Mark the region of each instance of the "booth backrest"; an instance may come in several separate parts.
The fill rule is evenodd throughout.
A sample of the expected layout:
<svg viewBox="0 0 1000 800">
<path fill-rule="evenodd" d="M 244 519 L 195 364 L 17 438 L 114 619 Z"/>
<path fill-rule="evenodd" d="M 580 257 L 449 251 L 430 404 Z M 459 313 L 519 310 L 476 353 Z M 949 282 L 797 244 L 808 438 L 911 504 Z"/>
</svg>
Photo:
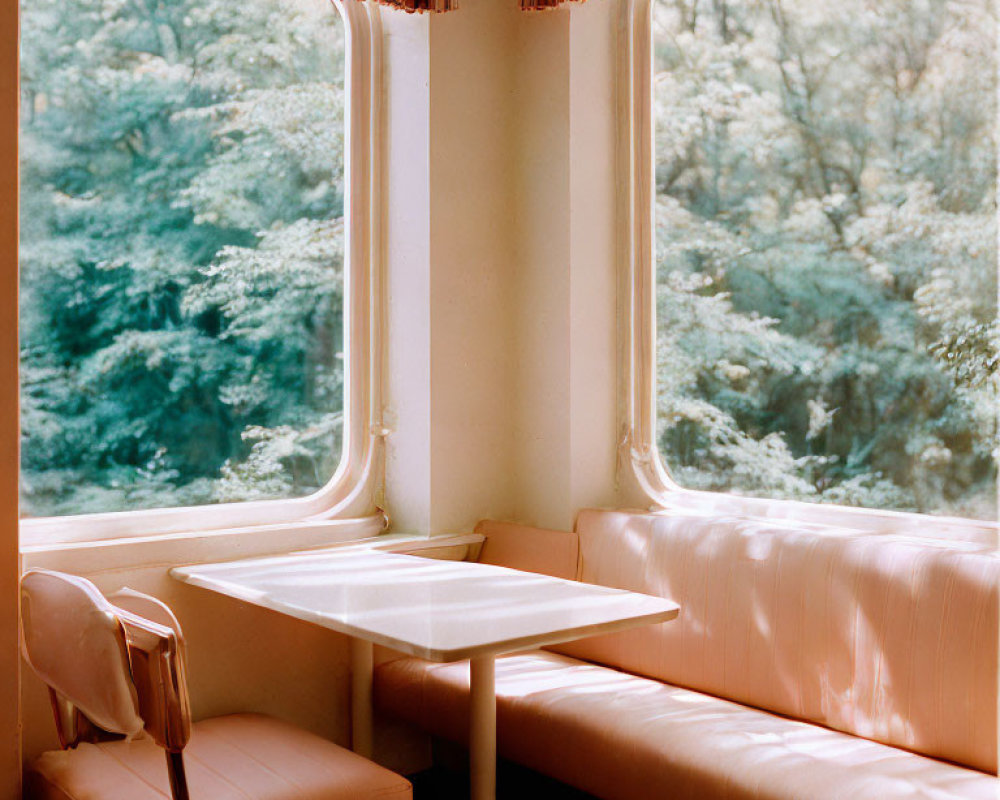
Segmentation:
<svg viewBox="0 0 1000 800">
<path fill-rule="evenodd" d="M 672 598 L 681 604 L 680 618 L 669 623 L 558 646 L 560 652 L 994 773 L 997 761 L 998 588 L 1000 559 L 989 546 L 744 519 L 585 511 L 578 518 L 582 580 Z"/>
<path fill-rule="evenodd" d="M 475 531 L 486 538 L 479 556 L 480 563 L 492 564 L 572 580 L 577 578 L 579 549 L 577 533 L 542 529 L 511 523 L 483 520 L 477 526 Z"/>
</svg>

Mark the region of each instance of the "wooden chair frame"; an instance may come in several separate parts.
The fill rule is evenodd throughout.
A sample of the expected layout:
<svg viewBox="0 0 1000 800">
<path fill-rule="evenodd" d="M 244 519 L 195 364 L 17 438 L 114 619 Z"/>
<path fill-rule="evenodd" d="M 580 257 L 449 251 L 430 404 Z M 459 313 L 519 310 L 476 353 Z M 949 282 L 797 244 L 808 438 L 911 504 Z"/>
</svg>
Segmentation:
<svg viewBox="0 0 1000 800">
<path fill-rule="evenodd" d="M 127 653 L 128 682 L 135 688 L 136 709 L 146 732 L 164 751 L 173 800 L 190 800 L 182 752 L 190 738 L 191 718 L 186 675 L 186 656 L 182 632 L 168 609 L 153 598 L 126 589 L 109 599 L 102 596 L 88 583 L 92 601 L 102 611 L 113 615 L 115 624 L 112 629 L 123 652 Z M 71 697 L 64 696 L 49 684 L 49 696 L 61 749 L 72 749 L 84 742 L 96 742 L 116 738 L 120 735 L 101 728 L 88 719 Z M 160 621 L 151 620 L 137 611 L 143 608 L 156 610 Z M 80 579 L 49 572 L 53 580 L 76 581 L 79 586 Z M 102 606 L 100 600 L 106 601 L 108 606 Z"/>
</svg>

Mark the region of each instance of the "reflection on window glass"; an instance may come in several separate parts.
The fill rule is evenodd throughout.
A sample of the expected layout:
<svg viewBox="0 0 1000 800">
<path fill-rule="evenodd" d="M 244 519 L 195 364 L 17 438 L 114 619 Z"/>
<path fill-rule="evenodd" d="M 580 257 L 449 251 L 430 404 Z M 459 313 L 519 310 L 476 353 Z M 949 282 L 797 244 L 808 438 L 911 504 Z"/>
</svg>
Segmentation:
<svg viewBox="0 0 1000 800">
<path fill-rule="evenodd" d="M 996 519 L 997 378 L 996 21 L 990 0 L 655 0 L 653 13 L 658 347 L 658 440 L 665 464 L 681 486 L 750 495 Z"/>
<path fill-rule="evenodd" d="M 344 29 L 329 0 L 26 0 L 22 1 L 21 238 L 22 513 L 33 517 L 300 496 L 325 484 L 339 463 L 343 397 L 343 231 Z"/>
</svg>

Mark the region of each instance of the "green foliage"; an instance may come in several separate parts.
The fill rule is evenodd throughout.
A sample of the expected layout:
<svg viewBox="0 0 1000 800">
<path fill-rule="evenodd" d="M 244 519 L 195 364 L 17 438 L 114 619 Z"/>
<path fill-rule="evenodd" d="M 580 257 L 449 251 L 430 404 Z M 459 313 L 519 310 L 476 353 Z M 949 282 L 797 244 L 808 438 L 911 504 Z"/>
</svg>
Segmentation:
<svg viewBox="0 0 1000 800">
<path fill-rule="evenodd" d="M 295 496 L 313 491 L 331 478 L 339 451 L 343 394 L 343 228 L 344 34 L 337 12 L 326 1 L 32 0 L 22 7 L 22 233 L 21 238 L 22 512 L 43 515 L 198 504 L 225 500 Z"/>
<path fill-rule="evenodd" d="M 745 494 L 996 518 L 998 368 L 996 181 L 996 21 L 991 3 L 974 0 L 712 0 L 658 0 L 654 5 L 660 447 L 675 478 L 686 486 Z"/>
</svg>

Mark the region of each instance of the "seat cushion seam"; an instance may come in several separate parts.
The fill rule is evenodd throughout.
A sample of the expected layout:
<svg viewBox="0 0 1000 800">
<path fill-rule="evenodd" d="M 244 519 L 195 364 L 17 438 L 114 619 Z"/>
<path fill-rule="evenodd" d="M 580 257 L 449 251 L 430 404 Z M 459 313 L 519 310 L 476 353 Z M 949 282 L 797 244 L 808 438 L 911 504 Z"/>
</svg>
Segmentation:
<svg viewBox="0 0 1000 800">
<path fill-rule="evenodd" d="M 265 762 L 236 743 L 231 736 L 227 735 L 225 731 L 215 731 L 212 735 L 242 754 L 266 771 L 278 778 L 296 790 L 303 789 L 300 785 L 287 776 L 277 771 Z M 300 751 L 301 756 L 308 757 Z"/>
<path fill-rule="evenodd" d="M 244 754 L 253 761 L 274 774 L 282 778 L 291 786 L 297 790 L 302 790 L 301 786 L 283 774 L 276 772 L 264 762 L 240 746 L 224 733 L 220 732 L 215 734 L 232 747 Z M 318 758 L 304 749 L 298 749 L 298 755 L 324 771 L 329 770 L 334 773 L 338 772 L 330 763 L 328 759 Z M 335 743 L 307 732 L 308 736 L 313 737 L 324 744 L 336 748 L 349 756 L 356 756 L 352 752 Z M 363 759 L 368 766 L 381 770 L 380 766 L 368 759 Z M 401 779 L 405 779 L 397 775 Z"/>
<path fill-rule="evenodd" d="M 103 753 L 121 765 L 127 771 L 136 776 L 140 781 L 144 783 L 160 795 L 169 799 L 171 795 L 163 793 L 161 789 L 149 781 L 140 773 L 123 759 L 115 754 L 110 747 L 105 747 L 100 745 L 96 745 L 98 751 Z M 163 769 L 166 773 L 166 767 L 164 763 Z"/>
<path fill-rule="evenodd" d="M 214 768 L 206 761 L 198 756 L 195 751 L 185 754 L 185 758 L 197 763 L 208 772 L 230 787 L 240 795 L 249 800 L 254 800 L 252 796 L 242 789 L 223 773 Z"/>
</svg>

